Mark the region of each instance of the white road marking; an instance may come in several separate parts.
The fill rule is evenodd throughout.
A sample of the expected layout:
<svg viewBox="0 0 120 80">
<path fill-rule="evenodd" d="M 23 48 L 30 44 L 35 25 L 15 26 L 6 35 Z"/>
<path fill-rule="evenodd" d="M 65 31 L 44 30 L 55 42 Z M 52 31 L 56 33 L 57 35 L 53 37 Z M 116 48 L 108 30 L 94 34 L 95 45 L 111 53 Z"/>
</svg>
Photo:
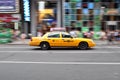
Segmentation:
<svg viewBox="0 0 120 80">
<path fill-rule="evenodd" d="M 9 49 L 14 48 L 37 48 L 35 47 L 7 47 L 3 46 L 5 47 L 0 47 L 1 48 L 11 48 Z M 39 47 L 38 46 L 38 48 L 39 48 Z"/>
<path fill-rule="evenodd" d="M 68 65 L 66 64 L 72 65 L 76 64 L 89 65 L 120 65 L 120 62 L 113 62 L 115 63 L 109 62 L 38 62 L 24 61 L 0 61 L 0 64 L 4 64 L 2 63 L 8 64 L 12 64 L 10 63 L 15 64 L 61 64 L 65 65 L 63 64 Z"/>
<path fill-rule="evenodd" d="M 120 54 L 119 52 L 113 53 L 115 52 L 109 51 L 111 52 L 105 51 L 99 52 L 95 52 L 91 51 L 93 52 L 89 51 L 80 51 L 82 50 L 78 51 L 74 52 L 76 51 L 57 51 L 51 50 L 49 51 L 0 51 L 0 53 L 16 53 L 17 54 L 22 53 L 26 54 L 24 53 L 39 53 L 40 55 L 40 53 L 53 54 Z"/>
</svg>

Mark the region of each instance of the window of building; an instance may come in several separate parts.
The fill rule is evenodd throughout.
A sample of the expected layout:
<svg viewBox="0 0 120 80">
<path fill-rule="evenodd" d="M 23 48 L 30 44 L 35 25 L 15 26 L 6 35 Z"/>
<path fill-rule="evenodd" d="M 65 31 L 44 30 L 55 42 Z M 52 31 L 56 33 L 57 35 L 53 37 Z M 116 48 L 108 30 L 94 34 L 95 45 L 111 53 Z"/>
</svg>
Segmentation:
<svg viewBox="0 0 120 80">
<path fill-rule="evenodd" d="M 94 2 L 100 2 L 102 0 L 94 0 Z"/>
<path fill-rule="evenodd" d="M 89 2 L 94 2 L 94 0 L 89 0 Z"/>
<path fill-rule="evenodd" d="M 76 12 L 76 9 L 71 9 L 70 12 L 70 14 L 76 14 L 77 10 Z"/>
<path fill-rule="evenodd" d="M 100 13 L 100 9 L 94 9 L 94 15 L 99 15 Z"/>
<path fill-rule="evenodd" d="M 76 20 L 76 14 L 72 14 L 74 15 L 71 15 L 71 20 Z"/>
<path fill-rule="evenodd" d="M 82 20 L 89 20 L 89 16 L 87 15 L 82 15 Z"/>
<path fill-rule="evenodd" d="M 85 15 L 88 15 L 89 13 L 88 9 L 82 9 L 82 13 Z"/>
<path fill-rule="evenodd" d="M 101 6 L 101 2 L 95 2 L 94 4 L 94 8 L 97 9 L 99 9 Z"/>
<path fill-rule="evenodd" d="M 92 2 L 88 3 L 88 9 L 94 9 L 94 3 L 90 3 Z"/>
<path fill-rule="evenodd" d="M 90 0 L 82 0 L 82 2 L 88 2 Z"/>
<path fill-rule="evenodd" d="M 119 8 L 119 5 L 120 3 L 115 3 L 114 6 L 114 8 Z"/>
<path fill-rule="evenodd" d="M 88 8 L 88 4 L 86 3 L 82 3 L 82 8 Z"/>
<path fill-rule="evenodd" d="M 93 9 L 89 9 L 89 14 L 92 15 L 94 14 L 94 10 Z"/>
<path fill-rule="evenodd" d="M 65 14 L 70 14 L 70 9 L 65 9 Z"/>
<path fill-rule="evenodd" d="M 83 27 L 87 27 L 88 25 L 88 21 L 83 21 Z"/>
<path fill-rule="evenodd" d="M 89 20 L 94 20 L 94 16 L 93 15 L 89 15 Z"/>
<path fill-rule="evenodd" d="M 82 4 L 83 3 L 79 2 L 77 3 L 76 4 L 76 8 L 78 9 L 82 8 Z"/>
<path fill-rule="evenodd" d="M 65 2 L 69 2 L 69 0 L 65 0 Z"/>
<path fill-rule="evenodd" d="M 77 14 L 82 14 L 82 10 L 81 9 L 77 9 Z"/>
<path fill-rule="evenodd" d="M 90 27 L 92 26 L 93 28 L 94 24 L 94 21 L 89 21 L 88 23 Z"/>
<path fill-rule="evenodd" d="M 114 1 L 120 3 L 120 0 L 116 0 Z"/>
<path fill-rule="evenodd" d="M 77 15 L 77 20 L 82 20 L 82 15 Z"/>
<path fill-rule="evenodd" d="M 64 4 L 64 8 L 69 9 L 70 7 L 70 3 L 66 2 Z"/>
<path fill-rule="evenodd" d="M 108 15 L 104 15 L 103 17 L 103 21 L 110 21 L 110 16 Z"/>
<path fill-rule="evenodd" d="M 70 0 L 68 1 L 75 2 L 81 2 L 83 0 Z"/>
</svg>

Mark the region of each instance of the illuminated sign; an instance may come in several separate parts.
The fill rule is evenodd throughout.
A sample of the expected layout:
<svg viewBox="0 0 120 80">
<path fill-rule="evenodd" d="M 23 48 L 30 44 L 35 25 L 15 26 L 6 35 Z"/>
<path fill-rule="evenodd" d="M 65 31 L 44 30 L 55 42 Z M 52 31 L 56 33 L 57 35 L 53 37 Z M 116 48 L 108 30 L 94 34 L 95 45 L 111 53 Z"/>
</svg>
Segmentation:
<svg viewBox="0 0 120 80">
<path fill-rule="evenodd" d="M 0 13 L 18 13 L 19 11 L 19 0 L 0 0 Z"/>
<path fill-rule="evenodd" d="M 23 0 L 23 4 L 24 12 L 24 20 L 26 21 L 30 21 L 30 1 L 28 0 Z"/>
</svg>

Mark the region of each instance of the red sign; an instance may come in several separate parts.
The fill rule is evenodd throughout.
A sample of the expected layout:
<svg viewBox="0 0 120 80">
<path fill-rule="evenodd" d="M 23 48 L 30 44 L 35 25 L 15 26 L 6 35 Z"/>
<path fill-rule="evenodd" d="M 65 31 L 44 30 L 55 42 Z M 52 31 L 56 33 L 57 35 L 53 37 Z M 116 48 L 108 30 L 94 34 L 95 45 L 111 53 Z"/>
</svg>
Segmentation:
<svg viewBox="0 0 120 80">
<path fill-rule="evenodd" d="M 19 21 L 19 18 L 16 18 L 14 17 L 10 14 L 0 14 L 0 21 L 3 22 L 14 22 Z"/>
</svg>

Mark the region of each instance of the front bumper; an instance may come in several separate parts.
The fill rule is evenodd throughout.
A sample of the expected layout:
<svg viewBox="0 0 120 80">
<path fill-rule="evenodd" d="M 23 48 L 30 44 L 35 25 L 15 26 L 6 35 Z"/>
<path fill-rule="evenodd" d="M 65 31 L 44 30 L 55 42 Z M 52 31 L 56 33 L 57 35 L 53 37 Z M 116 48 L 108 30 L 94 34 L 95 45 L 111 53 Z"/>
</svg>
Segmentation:
<svg viewBox="0 0 120 80">
<path fill-rule="evenodd" d="M 89 42 L 89 47 L 93 47 L 96 46 L 96 43 L 92 41 L 93 42 Z"/>
</svg>

